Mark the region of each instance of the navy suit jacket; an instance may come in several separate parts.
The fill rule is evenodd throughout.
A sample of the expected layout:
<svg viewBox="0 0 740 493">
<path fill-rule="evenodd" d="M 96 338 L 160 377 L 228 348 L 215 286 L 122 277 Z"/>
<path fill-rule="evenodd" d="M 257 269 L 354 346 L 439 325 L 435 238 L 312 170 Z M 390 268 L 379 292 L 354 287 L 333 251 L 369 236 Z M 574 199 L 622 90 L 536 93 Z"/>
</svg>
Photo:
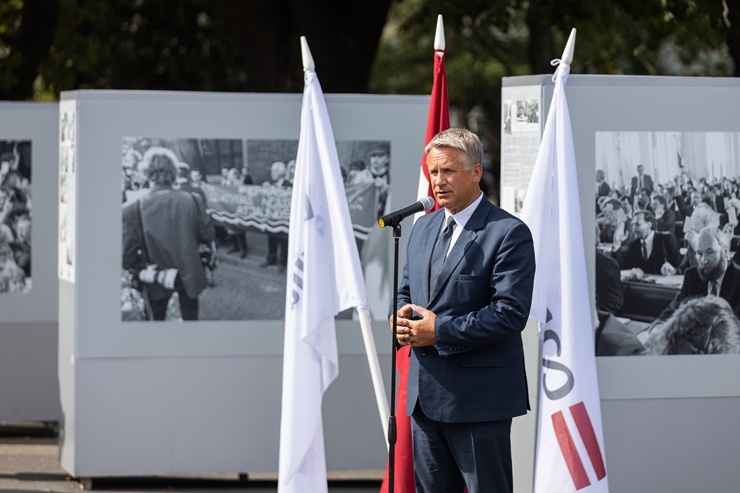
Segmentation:
<svg viewBox="0 0 740 493">
<path fill-rule="evenodd" d="M 443 210 L 419 218 L 410 235 L 407 250 L 407 258 L 398 295 L 398 309 L 409 302 L 425 307 L 435 313 L 436 346 L 416 347 L 411 352 L 407 400 L 407 412 L 410 416 L 418 400 L 426 417 L 439 422 L 476 422 L 506 419 L 527 413 L 529 406 L 521 333 L 526 324 L 531 304 L 535 263 L 531 233 L 523 222 L 484 199 L 476 209 L 449 253 L 434 290 L 430 289 L 429 271 L 432 249 L 445 217 Z"/>
<path fill-rule="evenodd" d="M 659 232 L 655 232 L 653 240 L 652 250 L 648 259 L 642 259 L 642 245 L 640 239 L 636 239 L 629 243 L 626 253 L 621 264 L 621 269 L 639 268 L 649 274 L 661 274 L 661 268 L 665 262 L 670 263 L 673 267 L 678 268 L 681 264 L 683 259 L 675 236 L 669 233 Z"/>
</svg>

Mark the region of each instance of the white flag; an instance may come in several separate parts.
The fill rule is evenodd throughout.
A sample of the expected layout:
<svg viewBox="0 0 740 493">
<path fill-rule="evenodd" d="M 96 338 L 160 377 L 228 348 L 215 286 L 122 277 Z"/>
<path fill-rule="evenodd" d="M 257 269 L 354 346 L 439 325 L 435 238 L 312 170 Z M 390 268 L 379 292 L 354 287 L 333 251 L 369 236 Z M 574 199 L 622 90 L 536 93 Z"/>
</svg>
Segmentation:
<svg viewBox="0 0 740 493">
<path fill-rule="evenodd" d="M 589 299 L 574 147 L 565 88 L 570 69 L 570 64 L 561 60 L 554 76 L 554 92 L 541 143 L 521 215 L 533 234 L 537 268 L 535 277 L 531 317 L 538 320 L 542 360 L 537 437 L 534 492 L 608 492 L 603 443 L 601 412 L 596 368 L 591 306 L 585 301 Z"/>
<path fill-rule="evenodd" d="M 301 127 L 292 196 L 288 254 L 281 424 L 278 491 L 282 493 L 327 492 L 327 483 L 321 407 L 323 394 L 339 373 L 334 316 L 344 309 L 361 306 L 366 307 L 366 295 L 334 138 L 320 85 L 314 69 L 306 69 L 301 118 Z"/>
</svg>

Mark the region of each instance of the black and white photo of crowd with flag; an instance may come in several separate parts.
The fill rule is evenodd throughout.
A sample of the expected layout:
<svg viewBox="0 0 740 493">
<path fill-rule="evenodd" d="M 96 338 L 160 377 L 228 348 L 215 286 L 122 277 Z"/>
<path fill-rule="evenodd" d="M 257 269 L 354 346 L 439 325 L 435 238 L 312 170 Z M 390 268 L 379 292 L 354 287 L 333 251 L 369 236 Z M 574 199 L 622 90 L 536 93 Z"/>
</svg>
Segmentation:
<svg viewBox="0 0 740 493">
<path fill-rule="evenodd" d="M 0 142 L 0 294 L 25 294 L 32 288 L 31 268 L 31 231 L 32 219 L 31 182 L 31 141 L 13 141 L 5 140 Z"/>
</svg>

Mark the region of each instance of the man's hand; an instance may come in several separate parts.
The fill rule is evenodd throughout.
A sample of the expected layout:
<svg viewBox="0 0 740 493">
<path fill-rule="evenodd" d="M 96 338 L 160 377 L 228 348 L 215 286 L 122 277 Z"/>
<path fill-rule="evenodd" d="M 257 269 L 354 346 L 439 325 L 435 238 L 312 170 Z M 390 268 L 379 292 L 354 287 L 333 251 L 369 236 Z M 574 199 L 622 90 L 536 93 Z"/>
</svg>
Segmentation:
<svg viewBox="0 0 740 493">
<path fill-rule="evenodd" d="M 661 274 L 664 276 L 670 276 L 676 274 L 677 271 L 675 267 L 668 262 L 667 261 L 662 265 L 661 270 Z"/>
<path fill-rule="evenodd" d="M 408 345 L 414 347 L 430 346 L 436 343 L 435 327 L 436 313 L 417 305 L 409 304 L 398 310 L 397 314 L 398 318 L 397 323 L 397 342 L 401 345 Z M 410 315 L 414 312 L 421 316 L 421 320 L 412 320 Z"/>
</svg>

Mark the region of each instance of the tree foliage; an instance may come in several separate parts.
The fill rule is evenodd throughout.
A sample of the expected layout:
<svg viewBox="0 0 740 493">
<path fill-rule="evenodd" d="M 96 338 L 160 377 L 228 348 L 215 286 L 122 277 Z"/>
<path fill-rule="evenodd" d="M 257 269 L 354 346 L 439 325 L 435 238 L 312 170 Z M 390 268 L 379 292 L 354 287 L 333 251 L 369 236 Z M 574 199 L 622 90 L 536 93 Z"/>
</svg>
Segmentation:
<svg viewBox="0 0 740 493">
<path fill-rule="evenodd" d="M 390 0 L 369 0 L 354 2 L 335 0 L 252 0 L 240 2 L 229 0 L 0 0 L 0 99 L 18 100 L 38 97 L 39 91 L 58 97 L 60 91 L 78 89 L 133 89 L 266 92 L 301 92 L 303 81 L 299 37 L 306 36 L 322 77 L 322 84 L 326 92 L 367 92 L 370 69 L 390 4 Z"/>
<path fill-rule="evenodd" d="M 432 45 L 437 14 L 443 13 L 448 46 L 446 61 L 451 102 L 460 123 L 484 136 L 494 173 L 498 174 L 501 83 L 503 77 L 553 72 L 549 62 L 561 54 L 571 27 L 579 29 L 572 74 L 687 75 L 740 76 L 740 0 L 517 0 L 247 0 L 0 0 L 0 100 L 57 99 L 61 91 L 77 89 L 127 89 L 273 92 L 301 92 L 303 85 L 299 36 L 307 36 L 325 92 L 359 92 L 428 94 L 431 87 Z"/>
<path fill-rule="evenodd" d="M 740 17 L 740 0 L 603 0 L 596 2 L 572 0 L 404 0 L 394 4 L 373 73 L 372 90 L 384 93 L 429 93 L 431 86 L 432 48 L 437 14 L 443 14 L 448 48 L 445 59 L 451 105 L 457 109 L 459 123 L 478 132 L 486 141 L 493 174 L 499 176 L 500 106 L 501 81 L 503 77 L 532 74 L 551 74 L 554 70 L 549 61 L 560 56 L 572 27 L 578 30 L 572 74 L 685 75 L 726 76 L 737 75 L 740 64 Z"/>
</svg>

